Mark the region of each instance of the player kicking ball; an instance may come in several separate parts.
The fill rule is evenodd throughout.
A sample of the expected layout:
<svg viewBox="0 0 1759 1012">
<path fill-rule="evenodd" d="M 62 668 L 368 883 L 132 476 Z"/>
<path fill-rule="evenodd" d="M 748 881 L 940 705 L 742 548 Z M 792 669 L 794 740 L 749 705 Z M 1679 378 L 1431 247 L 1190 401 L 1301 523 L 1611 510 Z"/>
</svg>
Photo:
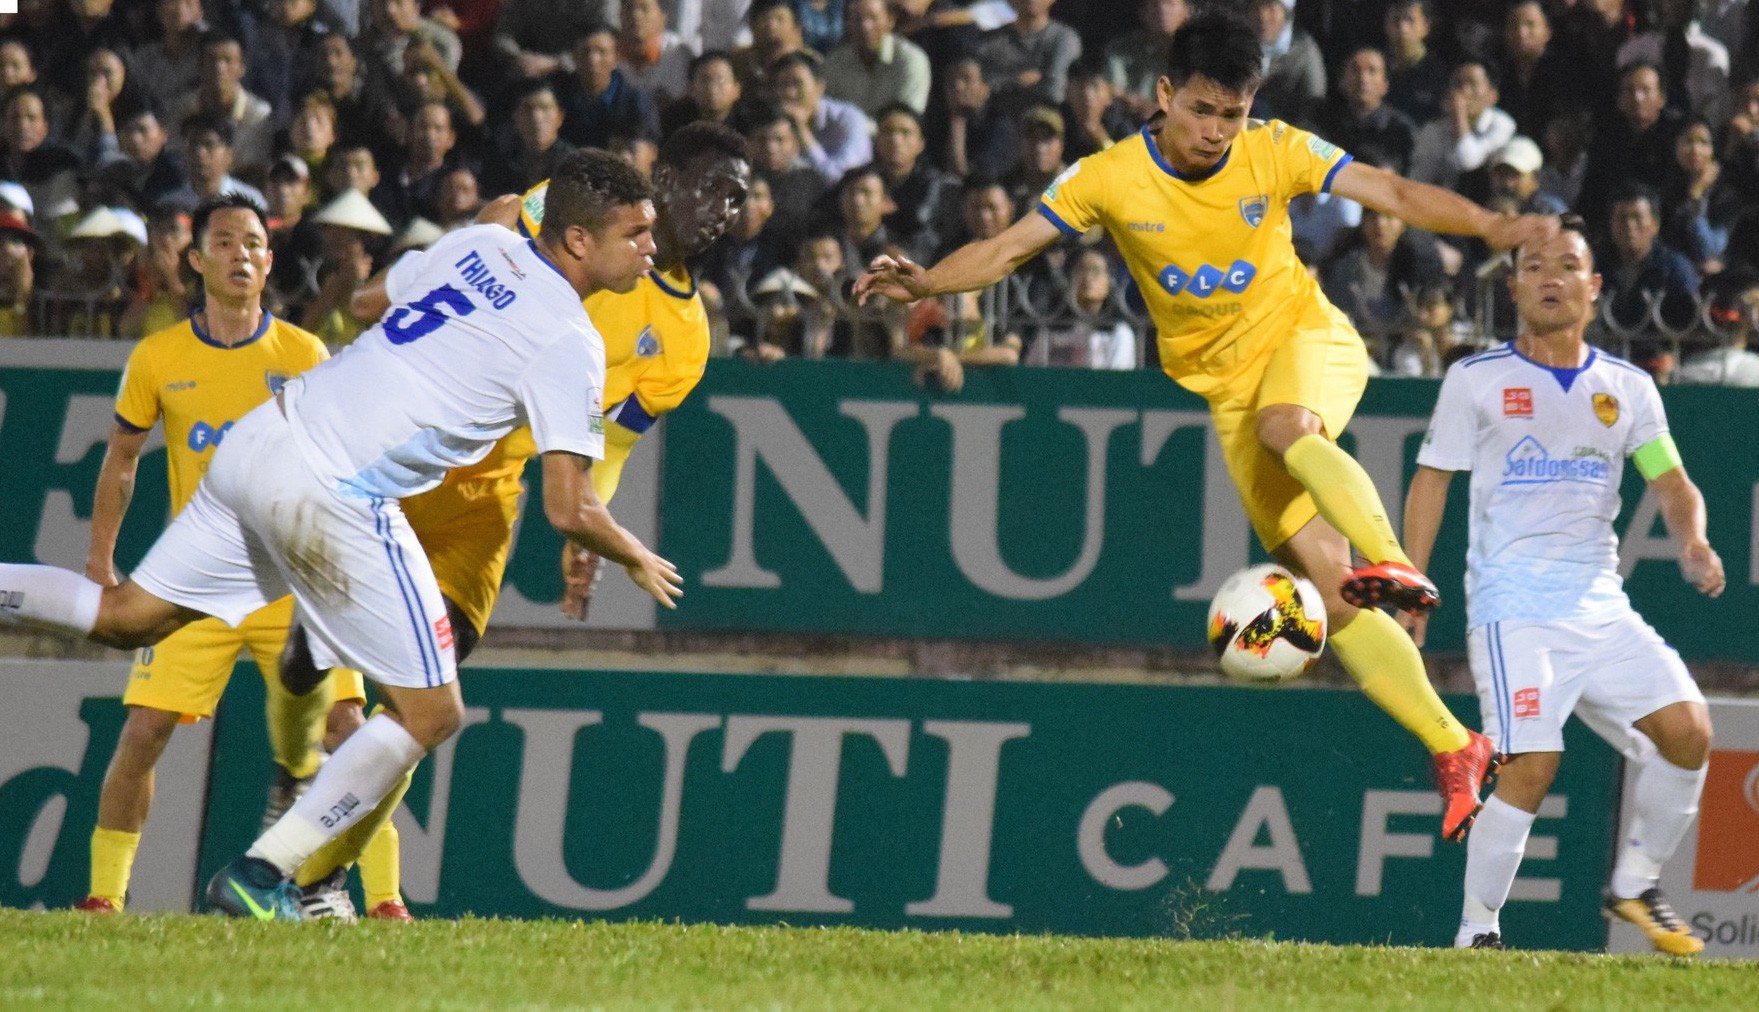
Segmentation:
<svg viewBox="0 0 1759 1012">
<path fill-rule="evenodd" d="M 1705 946 L 1675 914 L 1656 883 L 1698 810 L 1712 734 L 1704 698 L 1675 651 L 1634 611 L 1621 586 L 1615 530 L 1625 458 L 1630 458 L 1658 497 L 1669 532 L 1679 541 L 1681 576 L 1704 595 L 1715 598 L 1726 586 L 1722 562 L 1707 540 L 1705 500 L 1688 476 L 1670 434 L 1657 388 L 1647 372 L 1585 344 L 1601 285 L 1579 217 L 1566 216 L 1561 234 L 1524 244 L 1517 251 L 1512 289 L 1523 332 L 1512 343 L 1462 360 L 1447 371 L 1405 505 L 1405 537 L 1413 559 L 1426 564 L 1443 517 L 1452 473 L 1471 470 L 1467 595 L 1468 653 L 1486 730 L 1509 756 L 1468 843 L 1460 947 L 1503 948 L 1498 914 L 1508 898 L 1537 812 L 1555 777 L 1563 751 L 1562 727 L 1573 711 L 1637 765 L 1634 801 L 1604 906 L 1606 914 L 1636 924 L 1657 950 L 1682 957 L 1700 953 Z M 1420 643 L 1427 619 L 1418 615 L 1410 622 Z"/>
<path fill-rule="evenodd" d="M 127 582 L 107 589 L 77 573 L 39 565 L 0 564 L 0 586 L 10 619 L 123 647 L 147 646 L 206 614 L 236 625 L 246 615 L 291 590 L 320 667 L 346 663 L 376 683 L 390 710 L 366 721 L 326 762 L 304 797 L 207 885 L 210 906 L 237 917 L 299 920 L 299 890 L 290 877 L 314 852 L 368 815 L 426 752 L 454 734 L 462 719 L 450 623 L 431 567 L 398 502 L 437 485 L 448 470 L 476 461 L 511 430 L 528 423 L 542 459 L 545 515 L 564 536 L 624 567 L 637 584 L 667 607 L 681 592 L 677 570 L 615 522 L 591 490 L 591 463 L 603 456 L 604 349 L 580 301 L 598 290 L 629 291 L 651 266 L 653 209 L 648 181 L 615 155 L 587 150 L 563 158 L 545 195 L 545 233 L 533 240 L 494 224 L 469 227 L 445 237 L 409 270 L 393 270 L 386 283 L 392 309 L 379 324 L 336 357 L 288 383 L 277 396 L 235 423 L 194 495 Z"/>
<path fill-rule="evenodd" d="M 902 301 L 989 287 L 1059 238 L 1103 226 L 1118 246 L 1150 309 L 1163 367 L 1177 383 L 1206 398 L 1234 482 L 1260 541 L 1280 560 L 1311 577 L 1324 596 L 1335 654 L 1368 696 L 1429 748 L 1443 801 L 1442 832 L 1448 840 L 1463 840 L 1498 757 L 1488 739 L 1461 726 L 1434 692 L 1412 639 L 1376 605 L 1421 612 L 1439 604 L 1438 592 L 1403 552 L 1368 473 L 1336 444 L 1366 387 L 1368 355 L 1347 317 L 1327 301 L 1294 253 L 1287 204 L 1300 194 L 1332 192 L 1431 231 L 1477 236 L 1500 248 L 1556 231 L 1554 218 L 1496 215 L 1456 195 L 1361 163 L 1318 137 L 1282 122 L 1247 120 L 1263 67 L 1256 31 L 1228 15 L 1213 12 L 1190 19 L 1171 39 L 1168 71 L 1156 88 L 1160 112 L 1139 134 L 1074 164 L 1045 191 L 1038 207 L 995 238 L 970 243 L 929 269 L 903 259 L 878 257 L 855 286 L 858 296 L 884 295 Z M 1352 547 L 1370 563 L 1353 570 Z"/>
</svg>

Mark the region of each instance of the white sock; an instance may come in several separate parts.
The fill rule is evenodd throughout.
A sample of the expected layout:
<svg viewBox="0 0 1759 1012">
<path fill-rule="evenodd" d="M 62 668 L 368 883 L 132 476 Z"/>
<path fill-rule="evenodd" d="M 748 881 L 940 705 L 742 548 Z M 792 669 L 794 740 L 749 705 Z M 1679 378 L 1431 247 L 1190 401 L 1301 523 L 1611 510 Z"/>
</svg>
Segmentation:
<svg viewBox="0 0 1759 1012">
<path fill-rule="evenodd" d="M 100 585 L 75 572 L 45 565 L 0 563 L 0 623 L 18 623 L 84 637 L 92 632 L 98 615 L 102 593 Z"/>
<path fill-rule="evenodd" d="M 1635 783 L 1632 818 L 1612 876 L 1611 892 L 1617 898 L 1634 898 L 1656 885 L 1664 864 L 1671 858 L 1697 812 L 1708 767 L 1688 771 L 1674 765 L 1657 753 L 1641 762 Z"/>
<path fill-rule="evenodd" d="M 1474 935 L 1500 931 L 1499 914 L 1511 891 L 1535 816 L 1503 801 L 1493 794 L 1484 804 L 1468 836 L 1462 921 L 1455 943 L 1457 947 L 1469 946 Z"/>
<path fill-rule="evenodd" d="M 316 851 L 374 809 L 396 783 L 420 761 L 426 750 L 396 721 L 380 713 L 351 735 L 324 763 L 306 794 L 248 850 L 247 856 L 268 860 L 289 877 Z"/>
</svg>

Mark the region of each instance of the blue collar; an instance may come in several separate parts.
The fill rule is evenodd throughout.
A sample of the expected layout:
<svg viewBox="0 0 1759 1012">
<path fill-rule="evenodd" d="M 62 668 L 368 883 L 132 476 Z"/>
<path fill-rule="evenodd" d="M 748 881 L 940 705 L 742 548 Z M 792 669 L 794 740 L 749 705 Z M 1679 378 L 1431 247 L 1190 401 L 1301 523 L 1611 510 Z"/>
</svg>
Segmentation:
<svg viewBox="0 0 1759 1012">
<path fill-rule="evenodd" d="M 669 285 L 658 269 L 650 270 L 648 276 L 662 292 L 675 298 L 688 300 L 697 294 L 697 285 L 696 280 L 687 267 L 683 267 L 685 275 L 689 282 L 687 290 L 678 290 Z"/>
<path fill-rule="evenodd" d="M 1524 361 L 1553 375 L 1565 392 L 1569 392 L 1575 380 L 1593 365 L 1597 357 L 1597 349 L 1590 345 L 1589 354 L 1580 366 L 1571 368 L 1547 366 L 1528 357 L 1519 351 L 1515 341 L 1511 340 L 1508 345 L 1514 355 Z"/>
<path fill-rule="evenodd" d="M 205 332 L 196 319 L 199 312 L 192 312 L 189 319 L 192 330 L 196 337 L 205 344 L 224 350 L 232 350 L 246 346 L 258 340 L 265 334 L 273 319 L 272 314 L 265 310 L 258 328 L 249 338 L 236 344 L 229 345 L 216 341 Z"/>
<path fill-rule="evenodd" d="M 1201 182 L 1213 177 L 1227 165 L 1231 155 L 1232 143 L 1218 162 L 1208 170 L 1199 174 L 1191 175 L 1182 174 L 1167 160 L 1159 148 L 1155 136 L 1146 123 L 1141 130 L 1141 134 L 1156 165 L 1169 176 L 1190 183 Z"/>
</svg>

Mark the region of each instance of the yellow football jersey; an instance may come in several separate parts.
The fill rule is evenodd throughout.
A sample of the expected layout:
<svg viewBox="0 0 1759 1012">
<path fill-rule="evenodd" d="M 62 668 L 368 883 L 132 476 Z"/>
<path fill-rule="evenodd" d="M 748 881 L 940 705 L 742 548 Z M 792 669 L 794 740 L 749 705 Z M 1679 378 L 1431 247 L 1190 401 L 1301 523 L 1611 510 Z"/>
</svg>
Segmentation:
<svg viewBox="0 0 1759 1012">
<path fill-rule="evenodd" d="M 679 406 L 703 377 L 710 348 L 710 332 L 707 313 L 692 275 L 681 265 L 663 275 L 655 269 L 642 277 L 633 291 L 624 294 L 602 291 L 585 300 L 584 306 L 606 344 L 607 380 L 603 398 L 606 418 L 637 434 L 646 432 L 658 416 Z"/>
<path fill-rule="evenodd" d="M 265 312 L 261 326 L 249 340 L 230 347 L 214 342 L 196 324 L 193 317 L 141 339 L 130 354 L 119 389 L 115 411 L 117 422 L 140 433 L 164 419 L 173 515 L 188 504 L 217 447 L 234 422 L 272 396 L 285 381 L 328 358 L 324 344 L 313 335 Z"/>
<path fill-rule="evenodd" d="M 1325 192 L 1351 156 L 1316 136 L 1277 120 L 1249 122 L 1214 169 L 1200 177 L 1182 177 L 1161 153 L 1149 128 L 1072 166 L 1044 192 L 1038 211 L 1068 234 L 1079 234 L 1098 224 L 1111 235 L 1143 295 L 1156 328 L 1163 367 L 1180 384 L 1206 397 L 1228 388 L 1232 379 L 1254 367 L 1289 332 L 1306 307 L 1325 298 L 1294 252 L 1288 202 L 1300 194 Z"/>
</svg>

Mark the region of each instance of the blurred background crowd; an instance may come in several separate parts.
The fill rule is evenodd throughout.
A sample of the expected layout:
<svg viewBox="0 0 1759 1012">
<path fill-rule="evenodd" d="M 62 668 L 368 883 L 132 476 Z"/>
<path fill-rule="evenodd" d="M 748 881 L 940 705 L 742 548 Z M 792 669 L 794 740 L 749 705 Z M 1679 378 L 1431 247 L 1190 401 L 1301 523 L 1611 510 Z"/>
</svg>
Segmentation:
<svg viewBox="0 0 1759 1012">
<path fill-rule="evenodd" d="M 269 209 L 275 255 L 270 308 L 341 347 L 371 324 L 348 313 L 352 291 L 396 256 L 469 222 L 484 199 L 529 188 L 574 147 L 606 147 L 647 171 L 666 133 L 698 118 L 728 123 L 747 137 L 755 179 L 740 222 L 694 266 L 723 352 L 770 362 L 783 357 L 911 358 L 951 379 L 963 364 L 1155 368 L 1154 336 L 1127 274 L 1101 234 L 1060 243 L 993 290 L 901 308 L 855 307 L 847 291 L 860 266 L 885 251 L 930 263 L 962 243 L 1005 229 L 1069 163 L 1137 133 L 1151 114 L 1170 36 L 1192 11 L 1184 0 L 49 0 L 24 0 L 0 22 L 0 335 L 133 338 L 176 322 L 195 295 L 186 259 L 190 212 L 205 196 L 242 190 Z M 1243 0 L 1263 43 L 1265 78 L 1252 114 L 1308 128 L 1361 158 L 1507 211 L 1580 211 L 1592 225 L 1605 286 L 1597 340 L 1669 381 L 1759 385 L 1759 355 L 1747 349 L 1759 312 L 1759 20 L 1736 0 Z M 1291 209 L 1298 249 L 1333 301 L 1353 317 L 1386 375 L 1435 376 L 1455 357 L 1513 334 L 1504 257 L 1475 242 L 1425 234 L 1340 198 L 1302 197 Z"/>
</svg>

